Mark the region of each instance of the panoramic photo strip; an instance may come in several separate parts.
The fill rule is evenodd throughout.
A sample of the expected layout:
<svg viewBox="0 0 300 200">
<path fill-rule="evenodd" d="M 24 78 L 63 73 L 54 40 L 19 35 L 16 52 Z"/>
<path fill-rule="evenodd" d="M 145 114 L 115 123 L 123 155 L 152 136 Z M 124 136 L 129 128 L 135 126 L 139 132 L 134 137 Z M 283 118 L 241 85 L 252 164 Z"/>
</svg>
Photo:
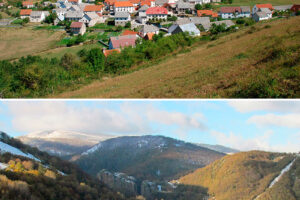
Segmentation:
<svg viewBox="0 0 300 200">
<path fill-rule="evenodd" d="M 25 100 L 0 101 L 0 200 L 124 200 L 259 200 L 300 200 L 300 101 L 248 100 L 220 100 L 216 101 L 200 100 L 166 100 L 162 101 L 128 100 L 51 101 Z"/>
</svg>

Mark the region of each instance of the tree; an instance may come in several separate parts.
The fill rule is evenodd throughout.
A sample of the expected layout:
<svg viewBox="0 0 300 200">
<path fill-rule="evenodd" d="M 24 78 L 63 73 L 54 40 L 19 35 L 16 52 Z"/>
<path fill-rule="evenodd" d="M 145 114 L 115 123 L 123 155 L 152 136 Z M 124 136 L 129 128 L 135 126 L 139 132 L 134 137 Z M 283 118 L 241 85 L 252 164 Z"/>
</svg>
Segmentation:
<svg viewBox="0 0 300 200">
<path fill-rule="evenodd" d="M 23 19 L 22 24 L 23 25 L 29 22 L 29 18 L 27 17 Z"/>
<path fill-rule="evenodd" d="M 94 48 L 90 50 L 87 56 L 87 61 L 91 67 L 92 67 L 94 71 L 102 70 L 103 72 L 104 68 L 105 58 L 103 54 L 100 49 L 96 48 Z"/>
<path fill-rule="evenodd" d="M 203 8 L 204 7 L 200 4 L 196 4 L 195 7 L 196 10 L 202 10 Z"/>
<path fill-rule="evenodd" d="M 53 24 L 56 18 L 57 18 L 57 14 L 53 12 L 54 13 L 52 13 L 48 16 L 45 18 L 45 22 L 49 24 Z"/>
<path fill-rule="evenodd" d="M 125 25 L 125 28 L 131 28 L 131 22 L 127 22 Z"/>
<path fill-rule="evenodd" d="M 0 19 L 2 19 L 2 14 L 0 14 Z"/>
</svg>

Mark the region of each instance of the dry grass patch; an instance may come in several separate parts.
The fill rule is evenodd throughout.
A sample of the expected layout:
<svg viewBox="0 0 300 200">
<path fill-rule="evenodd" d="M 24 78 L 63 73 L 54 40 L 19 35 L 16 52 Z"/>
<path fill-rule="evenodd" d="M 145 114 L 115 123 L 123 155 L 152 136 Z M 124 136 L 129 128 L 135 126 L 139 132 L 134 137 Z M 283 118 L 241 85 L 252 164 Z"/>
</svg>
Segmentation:
<svg viewBox="0 0 300 200">
<path fill-rule="evenodd" d="M 1 60 L 6 59 L 11 59 L 18 58 L 22 56 L 32 55 L 32 54 L 46 50 L 54 47 L 56 42 L 60 40 L 64 32 L 60 31 L 38 30 L 33 30 L 33 27 L 29 26 L 25 27 L 20 27 L 0 28 L 0 56 Z"/>
</svg>

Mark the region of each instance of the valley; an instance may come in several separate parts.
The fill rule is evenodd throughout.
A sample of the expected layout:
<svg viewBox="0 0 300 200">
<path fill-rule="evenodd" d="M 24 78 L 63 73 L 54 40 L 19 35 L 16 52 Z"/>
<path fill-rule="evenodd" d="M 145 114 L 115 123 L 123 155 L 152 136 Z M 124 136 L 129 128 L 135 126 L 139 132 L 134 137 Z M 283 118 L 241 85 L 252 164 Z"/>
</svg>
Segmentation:
<svg viewBox="0 0 300 200">
<path fill-rule="evenodd" d="M 72 155 L 58 154 L 64 161 L 23 144 L 18 140 L 12 138 L 1 132 L 0 145 L 0 179 L 8 184 L 12 180 L 24 181 L 26 186 L 26 191 L 31 191 L 34 184 L 27 178 L 35 179 L 36 174 L 48 172 L 45 176 L 55 177 L 56 181 L 68 179 L 75 175 L 77 180 L 88 182 L 99 191 L 115 196 L 114 199 L 138 199 L 143 198 L 147 200 L 162 199 L 168 200 L 192 198 L 201 200 L 208 199 L 215 199 L 220 200 L 233 199 L 266 200 L 274 199 L 274 194 L 278 194 L 277 199 L 282 200 L 288 195 L 291 200 L 299 199 L 300 174 L 299 167 L 299 155 L 293 154 L 258 151 L 239 152 L 238 150 L 219 145 L 194 144 L 162 136 L 133 136 L 111 137 L 104 135 L 86 137 L 84 133 L 53 130 L 32 133 L 22 136 L 20 140 L 27 139 L 27 143 L 34 146 L 37 138 L 41 139 L 45 142 L 50 138 L 65 145 L 71 141 L 62 137 L 72 139 L 72 143 L 77 145 Z M 88 140 L 93 140 L 95 144 L 82 149 Z M 5 195 L 13 195 L 7 187 Z M 33 163 L 30 169 L 26 168 L 28 162 Z M 25 199 L 27 193 L 19 193 Z M 51 153 L 52 149 L 43 149 Z M 84 195 L 77 199 L 86 199 Z M 51 147 L 56 149 L 56 145 Z M 81 145 L 79 141 L 83 141 Z M 90 192 L 88 188 L 86 192 Z"/>
</svg>

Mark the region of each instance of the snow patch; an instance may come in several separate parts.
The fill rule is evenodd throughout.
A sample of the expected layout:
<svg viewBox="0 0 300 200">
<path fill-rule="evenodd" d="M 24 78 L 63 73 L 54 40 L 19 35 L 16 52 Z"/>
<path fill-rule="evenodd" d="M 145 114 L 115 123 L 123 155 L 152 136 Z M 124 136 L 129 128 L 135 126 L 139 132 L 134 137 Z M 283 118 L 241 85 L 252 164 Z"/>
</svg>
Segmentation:
<svg viewBox="0 0 300 200">
<path fill-rule="evenodd" d="M 29 158 L 40 162 L 41 161 L 32 155 L 28 153 L 25 153 L 18 149 L 12 146 L 7 144 L 0 141 L 0 153 L 2 153 L 7 152 L 12 154 L 21 156 Z"/>
<path fill-rule="evenodd" d="M 102 147 L 102 143 L 101 142 L 99 143 L 86 151 L 81 154 L 82 155 L 87 155 L 94 152 L 100 148 Z"/>
<path fill-rule="evenodd" d="M 8 166 L 7 164 L 3 163 L 0 162 L 0 170 L 6 169 Z"/>
</svg>

